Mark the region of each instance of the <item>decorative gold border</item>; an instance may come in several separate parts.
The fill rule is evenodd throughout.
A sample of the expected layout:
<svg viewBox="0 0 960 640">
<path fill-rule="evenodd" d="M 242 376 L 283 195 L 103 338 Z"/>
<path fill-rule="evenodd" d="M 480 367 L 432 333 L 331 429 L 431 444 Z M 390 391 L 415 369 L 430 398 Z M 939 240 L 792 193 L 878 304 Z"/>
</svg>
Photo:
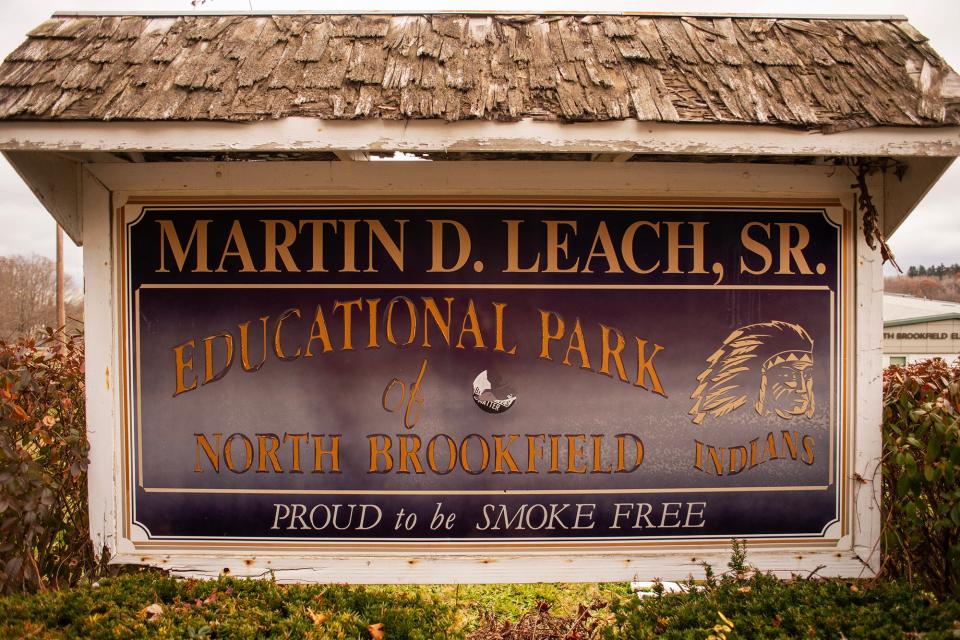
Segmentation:
<svg viewBox="0 0 960 640">
<path fill-rule="evenodd" d="M 728 537 L 716 536 L 693 539 L 614 539 L 567 540 L 558 542 L 541 540 L 500 542 L 486 539 L 475 542 L 445 539 L 431 539 L 425 542 L 405 542 L 401 540 L 296 542 L 267 539 L 241 539 L 211 542 L 207 539 L 134 541 L 131 535 L 132 511 L 129 458 L 129 390 L 127 318 L 127 282 L 126 211 L 128 205 L 178 205 L 188 209 L 198 206 L 265 205 L 335 208 L 339 206 L 393 208 L 399 205 L 469 207 L 499 205 L 536 208 L 553 205 L 566 208 L 607 206 L 611 209 L 622 207 L 721 208 L 821 208 L 841 211 L 841 222 L 831 221 L 840 227 L 838 248 L 842 264 L 838 282 L 844 297 L 840 304 L 843 311 L 841 361 L 841 451 L 829 453 L 831 478 L 837 452 L 843 469 L 837 489 L 842 538 L 848 531 L 848 486 L 846 469 L 850 446 L 847 424 L 851 408 L 848 403 L 848 389 L 852 383 L 849 353 L 849 318 L 853 302 L 851 264 L 856 241 L 850 229 L 856 227 L 851 211 L 843 206 L 840 199 L 650 198 L 615 197 L 523 198 L 463 198 L 448 196 L 408 198 L 381 197 L 363 198 L 344 196 L 301 198 L 268 197 L 248 198 L 182 197 L 132 197 L 114 211 L 118 264 L 118 309 L 120 336 L 122 413 L 123 537 L 137 549 L 185 549 L 292 550 L 383 551 L 385 547 L 398 551 L 421 549 L 436 552 L 436 543 L 443 543 L 444 552 L 476 551 L 481 554 L 502 551 L 584 550 L 585 546 L 602 549 L 636 549 L 674 547 L 723 548 Z M 538 285 L 534 288 L 655 289 L 787 289 L 810 290 L 830 289 L 822 286 L 732 285 L 602 285 L 596 286 Z M 747 536 L 751 544 L 775 548 L 835 546 L 838 539 Z M 327 288 L 323 285 L 227 285 L 222 288 Z M 758 488 L 747 487 L 740 490 L 825 490 L 828 486 Z M 711 489 L 690 487 L 675 492 L 703 492 Z M 390 288 L 382 285 L 350 285 L 356 288 Z M 836 340 L 831 339 L 831 359 L 835 357 Z M 177 285 L 164 288 L 191 288 L 195 285 Z M 837 369 L 836 362 L 831 362 L 831 375 Z M 489 285 L 490 288 L 506 288 L 510 285 Z M 736 490 L 717 488 L 713 491 L 731 492 Z M 238 490 L 238 494 L 260 491 Z M 831 318 L 831 331 L 837 323 Z M 161 288 L 159 284 L 142 288 Z M 431 285 L 412 285 L 427 289 Z M 463 285 L 452 285 L 458 288 L 471 288 Z M 412 286 L 397 284 L 396 288 Z M 831 302 L 831 314 L 836 306 Z"/>
</svg>

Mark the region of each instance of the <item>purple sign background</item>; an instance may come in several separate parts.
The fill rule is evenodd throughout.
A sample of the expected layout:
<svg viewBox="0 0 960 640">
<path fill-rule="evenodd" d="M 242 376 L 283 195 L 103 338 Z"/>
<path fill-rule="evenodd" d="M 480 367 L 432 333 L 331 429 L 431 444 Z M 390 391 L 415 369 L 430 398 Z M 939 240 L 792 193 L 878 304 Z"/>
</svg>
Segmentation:
<svg viewBox="0 0 960 640">
<path fill-rule="evenodd" d="M 839 517 L 838 464 L 840 446 L 841 230 L 821 209 L 388 208 L 244 207 L 177 209 L 156 206 L 127 224 L 130 470 L 134 519 L 154 537 L 338 540 L 708 539 L 714 537 L 818 537 Z"/>
</svg>

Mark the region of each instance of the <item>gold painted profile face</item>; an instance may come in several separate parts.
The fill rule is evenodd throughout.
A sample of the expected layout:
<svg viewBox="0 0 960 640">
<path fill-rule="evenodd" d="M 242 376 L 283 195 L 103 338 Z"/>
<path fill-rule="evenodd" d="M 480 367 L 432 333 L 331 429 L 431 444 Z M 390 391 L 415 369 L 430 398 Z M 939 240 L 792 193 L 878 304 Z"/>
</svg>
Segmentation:
<svg viewBox="0 0 960 640">
<path fill-rule="evenodd" d="M 812 357 L 809 353 L 795 354 L 791 353 L 788 357 L 796 357 L 796 360 L 788 360 L 778 357 L 763 369 L 760 391 L 757 403 L 757 411 L 762 415 L 772 412 L 785 419 L 801 415 L 812 417 L 815 407 L 813 391 Z"/>
<path fill-rule="evenodd" d="M 694 424 L 701 424 L 708 415 L 719 418 L 751 403 L 760 416 L 776 415 L 784 420 L 799 416 L 812 417 L 815 409 L 813 385 L 813 340 L 804 328 L 797 324 L 775 320 L 744 326 L 730 333 L 719 348 L 707 358 L 708 366 L 697 378 L 698 385 L 690 396 L 695 401 L 689 413 Z"/>
</svg>

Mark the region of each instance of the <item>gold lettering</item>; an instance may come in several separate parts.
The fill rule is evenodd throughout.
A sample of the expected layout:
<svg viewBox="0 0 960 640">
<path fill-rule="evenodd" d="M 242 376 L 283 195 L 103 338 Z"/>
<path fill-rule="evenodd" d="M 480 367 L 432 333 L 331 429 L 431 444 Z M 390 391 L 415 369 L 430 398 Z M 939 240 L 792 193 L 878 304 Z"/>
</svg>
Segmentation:
<svg viewBox="0 0 960 640">
<path fill-rule="evenodd" d="M 544 434 L 527 434 L 527 450 L 528 452 L 526 473 L 538 473 L 536 461 L 543 457 L 543 449 L 538 442 L 544 442 L 545 438 Z"/>
<path fill-rule="evenodd" d="M 769 432 L 766 440 L 767 446 L 767 452 L 769 460 L 775 460 L 779 459 L 777 452 L 776 444 L 775 439 L 773 432 Z"/>
<path fill-rule="evenodd" d="M 368 473 L 386 473 L 393 469 L 393 458 L 390 452 L 392 445 L 392 440 L 389 435 L 383 434 L 372 434 L 367 436 L 369 443 L 369 449 L 370 463 Z M 379 465 L 379 458 L 384 459 L 385 468 L 381 471 Z M 380 445 L 376 444 L 378 440 L 383 444 Z"/>
<path fill-rule="evenodd" d="M 559 238 L 559 226 L 564 225 L 570 227 L 575 235 L 577 231 L 577 221 L 551 220 L 547 220 L 543 222 L 547 228 L 546 234 L 547 240 L 547 256 L 545 273 L 569 273 L 577 271 L 579 263 L 579 258 L 576 259 L 573 265 L 563 268 L 559 267 L 559 260 L 560 256 L 567 259 L 569 250 L 569 235 L 565 235 L 561 241 Z"/>
<path fill-rule="evenodd" d="M 394 345 L 401 346 L 409 346 L 414 342 L 416 334 L 417 324 L 417 315 L 415 306 L 409 298 L 401 296 L 392 298 L 387 306 L 386 321 L 386 337 L 388 342 Z M 393 329 L 393 312 L 394 308 L 399 301 L 405 303 L 408 312 L 409 324 L 408 339 L 404 342 L 398 344 Z"/>
<path fill-rule="evenodd" d="M 260 221 L 265 225 L 265 251 L 263 272 L 278 272 L 276 261 L 278 255 L 280 258 L 287 272 L 300 272 L 289 249 L 296 239 L 296 228 L 291 221 L 269 219 Z M 283 241 L 277 242 L 277 227 L 283 227 Z"/>
<path fill-rule="evenodd" d="M 757 227 L 764 231 L 768 239 L 770 235 L 770 225 L 758 222 L 750 222 L 743 227 L 741 231 L 741 242 L 744 248 L 760 257 L 763 262 L 763 266 L 757 270 L 752 269 L 741 255 L 740 262 L 740 272 L 755 275 L 761 275 L 767 272 L 772 265 L 773 257 L 771 251 L 762 243 L 756 240 L 750 236 L 750 228 Z"/>
<path fill-rule="evenodd" d="M 586 347 L 583 333 L 579 318 L 576 318 L 574 327 L 568 340 L 568 346 L 562 364 L 567 366 L 571 366 L 570 357 L 571 352 L 575 351 L 579 354 L 581 361 L 580 367 L 584 369 L 590 369 L 590 363 Z"/>
<path fill-rule="evenodd" d="M 638 437 L 633 434 L 626 433 L 616 434 L 617 446 L 617 473 L 628 473 L 634 471 L 642 464 L 644 456 L 644 449 L 642 441 Z M 632 438 L 634 442 L 636 451 L 634 463 L 632 469 L 626 469 L 625 462 L 625 439 L 628 437 Z"/>
<path fill-rule="evenodd" d="M 240 272 L 256 272 L 256 270 L 239 220 L 234 220 L 221 256 L 220 262 L 216 272 L 225 272 L 224 264 L 227 257 L 239 257 L 242 267 Z M 230 251 L 231 243 L 235 246 L 236 250 Z"/>
<path fill-rule="evenodd" d="M 222 379 L 228 372 L 232 365 L 234 352 L 233 339 L 232 335 L 228 332 L 217 334 L 203 338 L 205 361 L 205 375 L 203 385 Z M 215 339 L 220 337 L 224 338 L 226 349 L 226 354 L 225 363 L 222 369 L 215 373 L 213 369 L 213 343 Z"/>
<path fill-rule="evenodd" d="M 208 267 L 207 250 L 208 226 L 212 220 L 195 220 L 185 249 L 181 243 L 172 220 L 156 220 L 160 227 L 160 252 L 159 257 L 160 261 L 159 268 L 155 271 L 163 273 L 170 271 L 165 267 L 166 245 L 170 248 L 177 266 L 178 270 L 182 272 L 186 261 L 187 255 L 196 240 L 196 266 L 191 272 L 205 273 L 210 271 Z"/>
<path fill-rule="evenodd" d="M 359 220 L 340 220 L 344 227 L 343 238 L 343 267 L 341 271 L 347 273 L 354 273 L 359 272 L 356 266 L 356 226 Z"/>
<path fill-rule="evenodd" d="M 254 460 L 253 446 L 251 441 L 246 435 L 239 433 L 234 433 L 225 441 L 224 448 L 224 458 L 227 467 L 231 472 L 238 473 L 243 473 L 247 471 L 252 467 Z M 232 451 L 232 441 L 239 436 L 243 443 L 245 454 L 245 464 L 239 471 L 234 465 Z"/>
<path fill-rule="evenodd" d="M 590 266 L 592 259 L 596 257 L 603 257 L 607 263 L 607 273 L 621 273 L 623 272 L 618 259 L 614 245 L 605 222 L 600 220 L 595 237 L 583 269 L 583 273 L 592 273 Z M 598 242 L 603 247 L 601 252 L 596 251 Z"/>
<path fill-rule="evenodd" d="M 792 460 L 796 460 L 798 455 L 797 442 L 799 439 L 799 433 L 793 431 L 792 435 L 790 431 L 784 430 L 781 433 L 782 437 L 782 441 L 786 446 L 789 455 Z"/>
<path fill-rule="evenodd" d="M 404 272 L 404 225 L 409 220 L 395 220 L 399 225 L 400 236 L 398 243 L 391 237 L 381 222 L 377 220 L 367 220 L 369 230 L 368 239 L 368 267 L 365 272 L 378 272 L 374 265 L 374 236 L 378 240 L 381 247 L 385 250 L 400 272 Z"/>
<path fill-rule="evenodd" d="M 519 266 L 519 227 L 523 220 L 502 220 L 507 226 L 507 267 L 505 272 L 510 273 L 530 273 L 539 271 L 540 261 L 540 255 L 538 252 L 532 265 L 528 267 L 523 268 Z"/>
<path fill-rule="evenodd" d="M 519 473 L 519 469 L 516 464 L 509 450 L 510 446 L 520 437 L 514 434 L 505 435 L 493 435 L 495 447 L 494 458 L 494 469 L 493 473 L 504 473 L 503 464 L 506 463 L 510 473 Z M 503 441 L 506 436 L 507 442 L 505 446 Z"/>
<path fill-rule="evenodd" d="M 653 360 L 657 354 L 664 348 L 660 345 L 655 343 L 652 353 L 648 359 L 645 354 L 647 341 L 635 336 L 638 353 L 638 367 L 636 380 L 634 385 L 646 389 L 646 376 L 650 376 L 652 387 L 652 391 L 666 397 L 658 376 L 653 364 Z"/>
<path fill-rule="evenodd" d="M 301 355 L 301 350 L 299 346 L 296 352 L 290 356 L 285 355 L 282 347 L 281 334 L 283 323 L 290 317 L 301 318 L 301 311 L 297 308 L 292 308 L 283 312 L 277 320 L 275 325 L 274 338 L 274 352 L 278 359 L 285 361 L 290 361 L 298 359 Z"/>
<path fill-rule="evenodd" d="M 458 271 L 467 263 L 471 250 L 471 240 L 467 229 L 460 223 L 453 220 L 429 220 L 432 230 L 432 262 L 428 272 L 435 273 L 445 273 Z M 448 268 L 443 265 L 443 225 L 452 225 L 458 236 L 458 256 L 454 265 Z"/>
<path fill-rule="evenodd" d="M 660 223 L 652 223 L 648 221 L 638 221 L 628 226 L 624 233 L 621 242 L 621 251 L 623 255 L 624 261 L 629 269 L 634 272 L 643 275 L 649 274 L 660 268 L 660 261 L 658 261 L 652 266 L 645 269 L 639 266 L 635 257 L 634 246 L 634 238 L 638 229 L 643 226 L 651 228 L 658 239 L 660 236 Z"/>
<path fill-rule="evenodd" d="M 330 340 L 321 305 L 318 304 L 316 308 L 313 322 L 311 326 L 310 333 L 303 357 L 312 357 L 311 344 L 316 340 L 320 340 L 324 353 L 332 351 L 332 346 Z"/>
<path fill-rule="evenodd" d="M 736 475 L 743 471 L 747 464 L 748 460 L 748 454 L 745 446 L 734 446 L 736 447 L 731 447 L 727 450 L 729 461 L 729 471 L 728 475 Z"/>
<path fill-rule="evenodd" d="M 625 347 L 625 341 L 623 336 L 620 331 L 614 328 L 612 332 L 616 337 L 616 345 L 611 347 L 609 337 L 610 339 L 611 328 L 601 324 L 601 341 L 602 345 L 601 366 L 599 373 L 612 377 L 609 366 L 611 357 L 612 357 L 619 377 L 624 383 L 629 381 L 620 355 Z"/>
<path fill-rule="evenodd" d="M 366 300 L 368 307 L 368 342 L 367 349 L 380 348 L 377 330 L 377 311 L 380 300 L 379 298 L 375 298 Z"/>
<path fill-rule="evenodd" d="M 278 436 L 274 434 L 257 434 L 259 458 L 257 473 L 268 473 L 266 465 L 269 459 L 273 472 L 279 473 L 283 472 L 276 455 L 280 444 L 280 440 Z M 266 445 L 269 441 L 269 447 Z"/>
<path fill-rule="evenodd" d="M 323 468 L 323 456 L 329 456 L 330 460 L 330 473 L 340 473 L 340 461 L 339 452 L 341 435 L 338 434 L 329 436 L 331 444 L 329 449 L 323 449 L 322 441 L 323 435 L 312 435 L 314 447 L 314 468 L 312 473 L 324 473 Z"/>
<path fill-rule="evenodd" d="M 263 356 L 259 363 L 255 365 L 251 365 L 249 359 L 248 334 L 250 321 L 238 325 L 240 336 L 240 349 L 241 363 L 245 371 L 252 372 L 259 371 L 265 362 L 267 355 L 267 336 L 266 336 L 268 316 L 264 316 L 260 318 L 262 326 L 262 352 Z"/>
<path fill-rule="evenodd" d="M 801 462 L 807 465 L 813 465 L 815 459 L 814 450 L 813 452 L 814 441 L 813 437 L 805 434 L 801 440 L 801 444 L 803 448 L 804 455 L 801 455 Z"/>
<path fill-rule="evenodd" d="M 410 473 L 407 466 L 407 461 L 410 461 L 415 474 L 423 474 L 424 471 L 417 455 L 421 447 L 421 439 L 416 435 L 413 434 L 409 435 L 399 435 L 398 439 L 400 451 L 398 457 L 399 462 L 397 473 Z M 412 448 L 408 449 L 408 442 L 412 443 Z"/>
<path fill-rule="evenodd" d="M 549 434 L 550 442 L 550 466 L 549 473 L 560 473 L 559 468 L 559 444 L 561 435 L 557 434 Z"/>
<path fill-rule="evenodd" d="M 196 460 L 195 473 L 203 473 L 201 461 L 201 450 L 207 457 L 215 472 L 219 473 L 219 452 L 221 445 L 222 433 L 213 433 L 216 445 L 213 449 L 204 433 L 194 433 L 196 440 Z"/>
<path fill-rule="evenodd" d="M 310 226 L 312 230 L 312 263 L 309 272 L 326 272 L 324 264 L 324 246 L 323 227 L 328 224 L 336 233 L 337 224 L 337 220 L 311 219 L 306 219 L 299 222 L 299 231 L 302 232 L 305 226 Z"/>
<path fill-rule="evenodd" d="M 586 438 L 585 434 L 566 434 L 567 445 L 568 461 L 566 472 L 569 473 L 581 474 L 586 473 L 586 467 L 585 463 L 581 466 L 577 466 L 578 459 L 584 455 L 583 443 L 585 442 Z"/>
<path fill-rule="evenodd" d="M 340 301 L 336 301 L 333 309 L 335 314 L 338 309 L 343 309 L 343 329 L 344 337 L 342 350 L 353 350 L 352 335 L 352 311 L 354 307 L 358 308 L 362 307 L 362 299 L 358 299 L 344 302 Z"/>
<path fill-rule="evenodd" d="M 424 304 L 424 333 L 422 347 L 430 347 L 429 336 L 429 318 L 432 317 L 436 326 L 440 331 L 447 346 L 450 346 L 450 331 L 453 297 L 444 297 L 443 299 L 446 303 L 446 318 L 441 317 L 441 313 L 435 301 L 432 297 L 421 297 Z"/>
<path fill-rule="evenodd" d="M 505 350 L 503 341 L 504 327 L 504 313 L 508 303 L 501 303 L 493 302 L 495 313 L 495 346 L 494 351 L 505 353 L 508 355 L 515 355 L 517 351 L 517 347 L 516 343 L 509 351 Z"/>
<path fill-rule="evenodd" d="M 605 436 L 600 434 L 592 434 L 591 437 L 592 441 L 593 465 L 591 473 L 612 473 L 612 468 L 608 466 L 605 470 L 602 466 L 602 449 L 603 441 Z"/>
<path fill-rule="evenodd" d="M 703 274 L 708 273 L 704 268 L 704 230 L 708 222 L 690 222 L 668 221 L 664 223 L 668 230 L 668 269 L 663 273 L 670 274 L 682 273 L 679 267 L 679 254 L 681 249 L 693 250 L 693 269 L 686 273 Z M 693 229 L 693 239 L 691 244 L 680 244 L 680 227 L 685 224 L 690 225 Z"/>
<path fill-rule="evenodd" d="M 193 359 L 192 354 L 185 362 L 184 357 L 184 350 L 188 347 L 192 349 L 195 347 L 195 341 L 192 339 L 184 343 L 173 347 L 175 359 L 175 390 L 174 397 L 182 393 L 196 389 L 198 385 L 196 376 L 194 376 L 192 384 L 187 387 L 184 377 L 184 372 L 193 369 Z"/>
<path fill-rule="evenodd" d="M 565 334 L 565 325 L 563 320 L 560 315 L 554 312 L 539 309 L 541 320 L 541 351 L 539 356 L 541 359 L 552 360 L 548 344 L 552 341 L 558 340 Z M 550 320 L 551 315 L 556 320 L 557 324 L 556 332 L 551 332 L 549 328 Z"/>
<path fill-rule="evenodd" d="M 726 450 L 721 447 L 718 454 L 717 448 L 711 445 L 708 445 L 708 452 L 710 459 L 714 466 L 715 471 L 717 476 L 723 475 L 723 471 L 722 452 Z"/>
<path fill-rule="evenodd" d="M 428 465 L 431 470 L 439 475 L 446 475 L 453 471 L 456 467 L 457 461 L 457 446 L 453 438 L 446 434 L 439 434 L 431 438 L 428 444 L 427 451 Z M 448 466 L 445 470 L 441 471 L 436 463 L 435 444 L 439 438 L 445 438 L 448 449 Z"/>
<path fill-rule="evenodd" d="M 462 325 L 456 348 L 464 349 L 463 340 L 464 336 L 469 333 L 473 336 L 474 346 L 475 349 L 486 349 L 480 330 L 480 325 L 473 300 L 469 298 L 467 309 L 463 319 Z"/>
<path fill-rule="evenodd" d="M 460 447 L 460 464 L 464 471 L 472 475 L 477 475 L 484 472 L 489 465 L 490 457 L 490 453 L 489 446 L 484 438 L 477 434 L 469 434 L 462 441 Z M 468 444 L 471 439 L 475 439 L 479 442 L 481 450 L 481 459 L 480 464 L 475 471 L 469 463 L 468 455 Z"/>
<path fill-rule="evenodd" d="M 777 274 L 790 275 L 794 273 L 791 268 L 792 262 L 795 262 L 800 274 L 809 275 L 813 273 L 810 269 L 802 251 L 809 244 L 810 234 L 805 225 L 794 223 L 777 223 L 779 230 L 779 255 L 780 267 L 776 272 Z M 794 228 L 797 232 L 797 244 L 791 244 L 791 232 Z"/>
<path fill-rule="evenodd" d="M 290 440 L 292 449 L 292 464 L 290 473 L 302 473 L 300 462 L 300 444 L 308 442 L 308 434 L 304 433 L 293 434 L 289 433 L 285 433 L 283 439 L 284 444 L 285 443 Z"/>
</svg>

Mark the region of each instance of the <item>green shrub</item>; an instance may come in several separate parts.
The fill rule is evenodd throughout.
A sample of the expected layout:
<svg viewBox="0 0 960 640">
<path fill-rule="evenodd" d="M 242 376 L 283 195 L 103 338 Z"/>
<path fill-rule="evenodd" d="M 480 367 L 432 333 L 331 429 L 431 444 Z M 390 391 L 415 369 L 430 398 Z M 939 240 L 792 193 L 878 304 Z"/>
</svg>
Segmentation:
<svg viewBox="0 0 960 640">
<path fill-rule="evenodd" d="M 562 640 L 676 638 L 731 640 L 747 638 L 955 638 L 960 628 L 960 601 L 942 601 L 901 581 L 850 581 L 800 578 L 785 582 L 744 565 L 698 584 L 688 593 L 669 594 L 660 589 L 642 601 L 628 592 L 626 584 L 588 585 L 437 585 L 401 586 L 282 585 L 269 580 L 251 580 L 223 577 L 213 580 L 180 580 L 153 570 L 141 570 L 76 588 L 0 596 L 0 640 L 26 637 L 58 639 L 171 638 L 248 639 L 291 638 L 376 640 L 381 632 L 387 640 Z M 523 620 L 548 611 L 571 618 L 589 616 L 576 635 L 523 632 Z M 592 602 L 600 594 L 610 608 L 578 606 Z M 499 618 L 498 624 L 488 624 L 491 617 Z"/>
<path fill-rule="evenodd" d="M 730 571 L 719 577 L 714 576 L 712 568 L 706 565 L 706 579 L 695 584 L 691 579 L 683 593 L 668 593 L 661 587 L 645 599 L 625 598 L 612 601 L 611 610 L 615 620 L 603 630 L 607 639 L 712 639 L 717 640 L 787 638 L 837 638 L 878 639 L 912 637 L 922 633 L 924 638 L 953 638 L 960 627 L 960 602 L 953 600 L 939 602 L 933 595 L 896 581 L 849 581 L 804 577 L 782 580 L 770 574 L 756 571 L 746 565 L 742 546 L 735 545 Z"/>
<path fill-rule="evenodd" d="M 93 570 L 96 560 L 89 533 L 86 472 L 88 448 L 86 436 L 83 373 L 83 345 L 79 336 L 63 337 L 50 332 L 39 340 L 24 338 L 12 343 L 0 342 L 0 592 L 72 585 Z"/>
<path fill-rule="evenodd" d="M 223 577 L 217 580 L 181 580 L 148 569 L 68 590 L 13 595 L 0 598 L 0 638 L 34 637 L 100 639 L 129 638 L 194 638 L 243 639 L 257 638 L 372 639 L 379 630 L 389 639 L 430 640 L 462 637 L 460 620 L 453 600 L 438 598 L 426 588 L 410 587 L 323 585 L 282 585 L 269 580 L 248 580 Z"/>
<path fill-rule="evenodd" d="M 939 358 L 903 367 L 889 367 L 884 374 L 884 398 L 882 500 L 884 511 L 883 547 L 884 551 L 883 569 L 890 575 L 903 577 L 941 595 L 960 596 L 960 424 L 958 410 L 960 406 L 960 361 L 950 365 Z"/>
</svg>

